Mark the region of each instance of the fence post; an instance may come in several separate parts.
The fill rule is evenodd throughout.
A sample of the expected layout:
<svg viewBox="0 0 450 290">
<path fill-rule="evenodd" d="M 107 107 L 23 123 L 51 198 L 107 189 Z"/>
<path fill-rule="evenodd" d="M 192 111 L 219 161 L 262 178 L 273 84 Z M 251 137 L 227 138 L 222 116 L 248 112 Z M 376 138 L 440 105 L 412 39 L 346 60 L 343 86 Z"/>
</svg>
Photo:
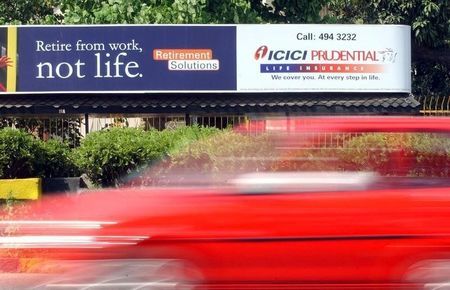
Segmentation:
<svg viewBox="0 0 450 290">
<path fill-rule="evenodd" d="M 85 134 L 87 135 L 89 132 L 89 118 L 88 113 L 85 113 L 85 117 L 84 115 L 85 121 Z"/>
</svg>

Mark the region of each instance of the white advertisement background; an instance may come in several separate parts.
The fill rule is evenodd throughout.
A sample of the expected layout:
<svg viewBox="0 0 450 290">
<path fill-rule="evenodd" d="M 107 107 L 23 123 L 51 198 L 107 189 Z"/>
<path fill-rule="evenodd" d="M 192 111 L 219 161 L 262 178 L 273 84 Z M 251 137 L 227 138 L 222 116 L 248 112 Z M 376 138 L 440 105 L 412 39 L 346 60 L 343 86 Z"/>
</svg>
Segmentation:
<svg viewBox="0 0 450 290">
<path fill-rule="evenodd" d="M 411 50 L 410 27 L 399 25 L 270 25 L 237 25 L 237 91 L 265 91 L 310 92 L 318 91 L 329 92 L 411 92 Z M 334 64 L 354 63 L 375 64 L 384 65 L 384 71 L 380 73 L 325 73 L 321 72 L 309 73 L 260 73 L 260 65 L 264 63 L 276 64 L 309 63 Z M 311 50 L 378 51 L 384 51 L 391 48 L 396 55 L 394 63 L 382 62 L 378 53 L 379 62 L 367 61 L 311 61 Z M 255 60 L 255 51 L 264 44 L 271 50 L 308 50 L 307 60 L 285 60 L 279 61 L 263 59 Z M 356 33 L 356 40 L 337 40 L 337 33 Z M 290 75 L 301 76 L 301 80 L 274 80 L 271 75 L 277 75 L 282 77 Z M 362 76 L 377 75 L 378 80 L 372 79 L 346 80 L 346 76 Z M 305 35 L 311 32 L 315 40 L 297 40 L 297 33 Z M 345 80 L 318 79 L 319 75 L 326 76 L 343 76 Z M 334 40 L 320 40 L 319 37 L 321 33 L 333 34 Z M 303 80 L 303 76 L 314 76 L 315 80 Z"/>
</svg>

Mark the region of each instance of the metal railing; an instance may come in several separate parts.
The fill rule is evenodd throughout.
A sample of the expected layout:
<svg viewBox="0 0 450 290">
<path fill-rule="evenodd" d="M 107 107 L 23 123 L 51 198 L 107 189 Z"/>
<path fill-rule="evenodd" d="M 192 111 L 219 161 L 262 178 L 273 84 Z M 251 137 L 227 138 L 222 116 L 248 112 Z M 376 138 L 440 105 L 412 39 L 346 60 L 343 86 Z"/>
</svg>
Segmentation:
<svg viewBox="0 0 450 290">
<path fill-rule="evenodd" d="M 446 116 L 450 115 L 450 96 L 419 96 L 415 98 L 421 103 L 421 106 L 420 113 L 424 115 L 442 116 Z"/>
<path fill-rule="evenodd" d="M 66 142 L 73 147 L 79 146 L 81 139 L 86 136 L 86 128 L 89 132 L 93 132 L 113 127 L 124 127 L 141 128 L 145 130 L 157 129 L 155 130 L 173 129 L 188 124 L 209 127 L 216 127 L 222 129 L 235 126 L 249 120 L 243 115 L 161 115 L 153 114 L 154 115 L 103 115 L 89 116 L 87 127 L 85 116 L 80 115 L 68 116 L 35 116 L 6 117 L 0 118 L 0 128 L 9 127 L 26 130 L 42 140 L 47 140 L 52 138 L 59 139 Z M 185 121 L 188 116 L 188 122 Z"/>
<path fill-rule="evenodd" d="M 29 132 L 37 138 L 44 140 L 55 139 L 59 139 L 67 143 L 72 147 L 79 146 L 81 138 L 83 137 L 84 119 L 78 116 L 66 116 L 62 118 L 60 117 L 37 117 L 25 117 L 3 118 L 0 119 L 0 128 L 7 127 L 21 129 Z"/>
</svg>

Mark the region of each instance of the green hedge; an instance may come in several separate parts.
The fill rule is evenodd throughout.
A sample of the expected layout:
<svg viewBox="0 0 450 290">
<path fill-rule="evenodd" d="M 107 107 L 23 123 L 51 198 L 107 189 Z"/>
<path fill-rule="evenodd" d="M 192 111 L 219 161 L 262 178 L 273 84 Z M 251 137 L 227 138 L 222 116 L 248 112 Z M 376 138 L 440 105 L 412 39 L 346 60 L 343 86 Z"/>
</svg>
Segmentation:
<svg viewBox="0 0 450 290">
<path fill-rule="evenodd" d="M 175 130 L 155 131 L 144 131 L 140 129 L 126 128 L 113 128 L 88 134 L 78 149 L 72 149 L 67 145 L 57 140 L 41 141 L 25 131 L 8 128 L 0 129 L 0 178 L 53 177 L 60 177 L 77 176 L 84 173 L 97 185 L 108 186 L 118 185 L 124 176 L 142 167 L 147 166 L 166 157 L 170 154 L 174 154 L 192 142 L 217 133 L 218 129 L 193 126 L 189 127 L 182 127 Z"/>
<path fill-rule="evenodd" d="M 35 157 L 40 154 L 40 147 L 38 142 L 33 137 L 33 136 L 23 131 L 9 128 L 0 130 L 0 178 L 23 178 L 36 176 L 36 170 Z"/>
<path fill-rule="evenodd" d="M 450 138 L 439 134 L 417 133 L 367 133 L 354 136 L 337 146 L 325 146 L 321 144 L 313 145 L 309 148 L 280 150 L 276 150 L 270 135 L 249 136 L 241 135 L 231 131 L 224 131 L 222 134 L 206 139 L 184 149 L 172 157 L 171 169 L 185 168 L 200 172 L 273 171 L 374 171 L 387 176 L 415 176 L 450 177 Z"/>
<path fill-rule="evenodd" d="M 341 146 L 324 148 L 320 146 L 314 148 L 288 151 L 285 155 L 285 159 L 276 165 L 277 170 L 309 170 L 354 171 L 376 171 L 382 175 L 393 176 L 419 176 L 450 177 L 450 138 L 439 134 L 417 133 L 368 133 L 350 138 Z"/>
<path fill-rule="evenodd" d="M 125 128 L 113 128 L 91 133 L 81 142 L 81 147 L 75 149 L 77 164 L 90 178 L 95 183 L 99 185 L 106 186 L 117 184 L 119 178 L 128 173 L 139 166 L 143 165 L 146 161 L 163 157 L 162 145 L 155 141 L 158 138 L 151 138 L 158 134 L 152 131 L 148 132 L 139 129 Z"/>
<path fill-rule="evenodd" d="M 175 130 L 155 131 L 157 130 L 145 131 L 141 129 L 127 128 L 113 128 L 106 130 L 90 133 L 82 142 L 80 147 L 75 150 L 77 164 L 89 177 L 94 183 L 103 186 L 116 186 L 122 183 L 125 176 L 143 167 L 146 167 L 166 157 L 169 153 L 173 153 L 179 151 L 184 146 L 194 141 L 219 132 L 218 129 L 205 128 L 193 126 L 194 127 L 183 127 Z"/>
<path fill-rule="evenodd" d="M 75 165 L 74 155 L 69 145 L 58 140 L 51 139 L 45 142 L 40 141 L 38 142 L 40 146 L 39 155 L 35 157 L 36 170 L 37 176 L 48 178 L 61 177 L 70 177 L 79 176 L 80 172 L 79 168 Z"/>
<path fill-rule="evenodd" d="M 270 136 L 265 134 L 254 136 L 244 135 L 228 130 L 192 126 L 162 131 L 144 131 L 140 129 L 124 128 L 113 128 L 88 134 L 79 148 L 71 149 L 67 145 L 56 140 L 44 142 L 23 131 L 6 128 L 0 130 L 0 178 L 53 177 L 77 176 L 84 173 L 95 183 L 102 186 L 112 186 L 121 184 L 123 177 L 133 172 L 137 172 L 163 159 L 166 160 L 152 172 L 155 176 L 186 169 L 198 173 L 215 173 L 249 171 L 330 170 L 350 170 L 377 171 L 384 175 L 450 176 L 450 139 L 434 134 L 389 134 L 383 133 L 363 134 L 350 138 L 340 147 L 329 148 L 317 147 L 309 149 L 276 151 Z"/>
<path fill-rule="evenodd" d="M 376 171 L 384 175 L 403 175 L 442 176 L 449 176 L 450 156 L 450 138 L 439 134 L 419 133 L 371 133 L 356 137 L 348 141 L 340 156 L 341 160 L 350 164 L 359 170 L 371 170 Z"/>
<path fill-rule="evenodd" d="M 171 154 L 171 167 L 174 169 L 182 168 L 189 169 L 200 172 L 225 172 L 248 171 L 257 171 L 268 170 L 273 162 L 272 158 L 274 152 L 272 143 L 266 134 L 253 136 L 236 133 L 230 130 L 224 130 L 219 134 L 201 140 L 189 146 L 186 146 L 175 154 Z"/>
<path fill-rule="evenodd" d="M 79 175 L 76 165 L 74 163 L 71 150 L 68 145 L 56 140 L 52 140 L 45 142 L 35 138 L 30 134 L 24 131 L 8 128 L 0 129 L 0 178 L 16 178 L 39 177 L 65 177 Z"/>
</svg>

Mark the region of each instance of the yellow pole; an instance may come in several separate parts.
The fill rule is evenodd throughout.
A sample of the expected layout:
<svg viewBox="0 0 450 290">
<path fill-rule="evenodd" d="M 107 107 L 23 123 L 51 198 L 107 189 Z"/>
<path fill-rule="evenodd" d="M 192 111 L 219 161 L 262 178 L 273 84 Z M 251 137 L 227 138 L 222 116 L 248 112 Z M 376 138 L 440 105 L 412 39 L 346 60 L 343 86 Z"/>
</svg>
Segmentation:
<svg viewBox="0 0 450 290">
<path fill-rule="evenodd" d="M 17 72 L 17 26 L 8 26 L 7 37 L 7 55 L 10 60 L 12 65 L 7 67 L 7 92 L 16 92 Z"/>
</svg>

